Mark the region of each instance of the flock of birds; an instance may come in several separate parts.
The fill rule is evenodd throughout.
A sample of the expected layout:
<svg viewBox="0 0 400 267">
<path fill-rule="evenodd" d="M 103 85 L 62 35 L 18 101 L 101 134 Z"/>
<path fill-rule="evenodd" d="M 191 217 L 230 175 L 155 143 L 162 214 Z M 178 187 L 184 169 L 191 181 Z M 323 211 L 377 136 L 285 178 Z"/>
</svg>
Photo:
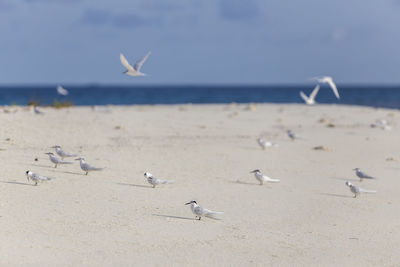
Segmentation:
<svg viewBox="0 0 400 267">
<path fill-rule="evenodd" d="M 83 157 L 80 157 L 76 154 L 69 153 L 62 150 L 60 146 L 57 145 L 52 147 L 55 151 L 59 158 L 55 156 L 52 152 L 44 153 L 49 156 L 49 160 L 53 163 L 56 169 L 58 165 L 71 164 L 73 163 L 63 159 L 72 157 L 79 157 L 75 159 L 80 161 L 80 167 L 86 176 L 90 171 L 100 171 L 104 169 L 95 167 L 88 164 Z M 337 99 L 341 99 L 337 88 L 331 77 L 327 76 L 311 78 L 319 82 L 308 97 L 303 91 L 299 91 L 301 97 L 307 105 L 313 105 L 316 103 L 315 99 L 320 89 L 320 85 L 325 83 L 329 85 Z M 121 52 L 120 57 L 121 64 L 126 68 L 125 74 L 131 76 L 147 76 L 140 71 L 142 66 L 150 55 L 150 51 L 146 55 L 139 60 L 132 66 Z M 203 217 L 218 219 L 218 215 L 224 212 L 218 212 L 203 208 L 198 205 L 196 201 L 193 200 L 184 204 L 186 205 L 190 205 L 191 211 L 195 214 L 195 218 L 199 220 Z M 259 170 L 257 169 L 250 172 L 254 174 L 255 179 L 262 185 L 265 183 L 277 183 L 281 180 L 271 178 L 264 174 Z M 148 183 L 155 187 L 162 184 L 170 184 L 174 181 L 165 180 L 154 177 L 151 173 L 145 171 L 144 176 Z M 42 176 L 29 170 L 25 172 L 28 180 L 32 180 L 37 186 L 39 182 L 48 181 L 54 178 Z M 363 189 L 347 181 L 345 183 L 356 198 L 361 193 L 375 193 L 376 191 Z M 277 147 L 280 145 L 278 144 L 258 137 L 257 142 L 263 150 L 270 147 Z M 360 178 L 360 182 L 364 179 L 373 179 L 374 177 L 367 175 L 358 168 L 354 169 L 356 175 Z M 57 93 L 62 96 L 66 96 L 70 93 L 59 84 L 57 87 Z M 290 130 L 287 130 L 287 135 L 292 140 L 300 139 L 295 133 Z M 387 127 L 386 121 L 378 121 L 376 127 Z M 34 113 L 41 114 L 42 112 L 36 109 Z"/>
</svg>

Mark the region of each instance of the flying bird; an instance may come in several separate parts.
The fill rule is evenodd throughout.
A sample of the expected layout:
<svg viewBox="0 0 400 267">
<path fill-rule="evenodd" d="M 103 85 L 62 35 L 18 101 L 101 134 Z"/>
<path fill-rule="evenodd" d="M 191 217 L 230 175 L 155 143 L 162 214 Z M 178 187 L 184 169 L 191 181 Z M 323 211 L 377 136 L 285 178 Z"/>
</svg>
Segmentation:
<svg viewBox="0 0 400 267">
<path fill-rule="evenodd" d="M 121 52 L 120 55 L 120 60 L 122 65 L 127 69 L 124 73 L 127 75 L 132 76 L 145 76 L 147 75 L 141 72 L 140 71 L 140 70 L 142 66 L 147 59 L 151 53 L 152 52 L 148 52 L 145 56 L 135 63 L 134 66 L 130 65 L 129 63 L 125 57 Z"/>
<path fill-rule="evenodd" d="M 320 88 L 320 85 L 317 85 L 313 90 L 308 98 L 303 91 L 300 91 L 300 95 L 303 100 L 304 100 L 305 104 L 309 105 L 313 105 L 317 102 L 315 102 L 315 98 Z"/>
<path fill-rule="evenodd" d="M 334 82 L 333 83 L 333 78 L 329 76 L 323 76 L 319 77 L 315 77 L 311 79 L 317 80 L 320 83 L 326 83 L 330 86 L 334 93 L 337 99 L 341 99 L 340 98 L 337 87 L 336 86 Z"/>
<path fill-rule="evenodd" d="M 57 89 L 57 92 L 59 95 L 66 96 L 69 94 L 68 90 L 67 90 L 60 85 L 58 85 L 56 91 Z"/>
</svg>

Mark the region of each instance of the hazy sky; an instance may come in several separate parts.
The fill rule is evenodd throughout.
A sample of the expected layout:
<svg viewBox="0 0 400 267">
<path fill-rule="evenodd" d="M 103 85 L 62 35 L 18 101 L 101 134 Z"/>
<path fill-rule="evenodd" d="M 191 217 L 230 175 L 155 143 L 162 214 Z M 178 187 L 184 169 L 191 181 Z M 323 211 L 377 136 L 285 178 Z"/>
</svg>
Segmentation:
<svg viewBox="0 0 400 267">
<path fill-rule="evenodd" d="M 90 83 L 149 84 L 248 83 L 254 84 L 309 83 L 308 77 L 326 74 L 334 77 L 338 83 L 400 83 L 400 0 L 188 0 L 0 0 L 0 84 L 21 83 L 62 83 L 73 84 Z M 152 54 L 141 70 L 151 76 L 136 78 L 125 76 L 119 61 L 119 53 L 123 52 L 131 64 L 150 50 Z"/>
</svg>

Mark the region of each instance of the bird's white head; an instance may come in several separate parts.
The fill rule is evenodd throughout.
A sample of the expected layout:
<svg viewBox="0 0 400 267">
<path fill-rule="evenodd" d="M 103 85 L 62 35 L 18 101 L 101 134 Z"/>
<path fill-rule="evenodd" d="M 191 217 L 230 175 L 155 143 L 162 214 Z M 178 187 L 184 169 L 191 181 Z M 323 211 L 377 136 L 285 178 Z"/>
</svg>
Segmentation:
<svg viewBox="0 0 400 267">
<path fill-rule="evenodd" d="M 352 169 L 357 172 L 360 171 L 360 170 L 361 169 L 357 168 Z"/>
<path fill-rule="evenodd" d="M 348 181 L 346 181 L 345 184 L 350 187 L 352 184 Z"/>
<path fill-rule="evenodd" d="M 152 174 L 148 172 L 145 172 L 144 175 L 147 179 L 148 178 L 152 177 Z"/>
<path fill-rule="evenodd" d="M 76 158 L 75 160 L 79 160 L 80 161 L 85 159 L 82 157 L 78 157 L 80 158 Z"/>
<path fill-rule="evenodd" d="M 197 204 L 197 202 L 193 200 L 192 201 L 185 203 L 185 205 L 194 204 L 198 205 Z"/>
<path fill-rule="evenodd" d="M 257 169 L 250 172 L 251 173 L 260 173 L 260 170 Z"/>
</svg>

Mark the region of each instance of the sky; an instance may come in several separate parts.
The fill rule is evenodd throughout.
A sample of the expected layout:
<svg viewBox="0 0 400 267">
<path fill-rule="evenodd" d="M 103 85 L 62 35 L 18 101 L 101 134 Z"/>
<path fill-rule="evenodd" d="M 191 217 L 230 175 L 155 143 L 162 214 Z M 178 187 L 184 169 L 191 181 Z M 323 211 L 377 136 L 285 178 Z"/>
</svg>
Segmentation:
<svg viewBox="0 0 400 267">
<path fill-rule="evenodd" d="M 310 84 L 309 78 L 320 75 L 331 75 L 337 83 L 348 84 L 400 84 L 400 0 L 188 0 L 0 0 L 0 84 L 167 84 Z M 119 53 L 123 53 L 132 64 L 149 51 L 153 51 L 141 70 L 149 76 L 143 77 L 130 77 L 123 74 L 124 69 L 119 62 Z"/>
</svg>

